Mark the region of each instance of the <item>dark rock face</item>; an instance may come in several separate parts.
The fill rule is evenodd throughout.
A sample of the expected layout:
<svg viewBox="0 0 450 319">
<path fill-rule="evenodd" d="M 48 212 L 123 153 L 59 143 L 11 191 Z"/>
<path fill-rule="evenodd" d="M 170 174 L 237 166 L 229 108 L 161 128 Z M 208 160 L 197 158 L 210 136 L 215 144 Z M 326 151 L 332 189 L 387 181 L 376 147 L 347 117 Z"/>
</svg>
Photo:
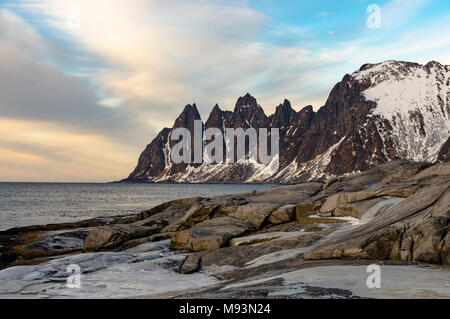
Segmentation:
<svg viewBox="0 0 450 319">
<path fill-rule="evenodd" d="M 233 122 L 233 128 L 246 128 L 251 127 L 258 128 L 267 127 L 267 117 L 264 112 L 262 108 L 257 103 L 256 99 L 248 93 L 244 97 L 240 97 L 237 101 L 234 111 Z"/>
<path fill-rule="evenodd" d="M 442 147 L 439 153 L 438 158 L 439 161 L 446 162 L 450 161 L 450 137 L 449 137 L 445 144 Z"/>
<path fill-rule="evenodd" d="M 146 148 L 141 155 L 136 168 L 125 181 L 134 181 L 138 182 L 151 180 L 158 176 L 167 176 L 167 181 L 171 181 L 171 176 L 182 172 L 187 168 L 188 164 L 183 163 L 177 164 L 171 162 L 170 157 L 170 151 L 177 141 L 171 141 L 171 135 L 174 130 L 178 128 L 187 128 L 192 132 L 191 141 L 191 145 L 194 145 L 194 138 L 193 134 L 194 130 L 194 121 L 202 119 L 195 104 L 191 105 L 187 105 L 181 114 L 175 121 L 172 129 L 164 128 L 158 135 Z M 191 158 L 193 158 L 194 151 L 191 147 Z"/>
<path fill-rule="evenodd" d="M 280 167 L 284 168 L 294 161 L 299 152 L 298 145 L 303 142 L 303 137 L 304 135 L 310 127 L 315 115 L 312 106 L 307 106 L 297 112 L 292 108 L 289 101 L 285 99 L 284 103 L 279 105 L 276 109 L 275 113 L 269 117 L 270 128 L 279 128 L 280 132 L 280 157 Z"/>
<path fill-rule="evenodd" d="M 164 129 L 141 154 L 136 168 L 125 181 L 134 182 L 168 182 L 271 183 L 293 183 L 354 173 L 367 170 L 379 164 L 398 159 L 433 162 L 438 161 L 447 161 L 450 156 L 450 90 L 446 84 L 450 79 L 450 68 L 433 61 L 424 66 L 416 63 L 389 61 L 378 64 L 366 64 L 351 75 L 347 74 L 332 90 L 324 106 L 315 113 L 311 105 L 295 112 L 288 99 L 278 106 L 274 114 L 267 116 L 255 98 L 248 93 L 238 99 L 233 112 L 221 110 L 216 104 L 204 126 L 205 130 L 213 127 L 221 129 L 223 134 L 226 128 L 262 128 L 279 128 L 279 171 L 267 173 L 266 165 L 253 163 L 247 159 L 243 163 L 211 164 L 172 164 L 170 157 L 170 149 L 176 142 L 170 140 L 171 131 L 179 127 L 185 127 L 193 131 L 194 121 L 201 119 L 195 105 L 188 105 L 176 121 L 172 129 Z M 415 83 L 414 93 L 410 88 L 410 83 Z M 402 95 L 407 90 L 408 96 Z"/>
<path fill-rule="evenodd" d="M 171 130 L 165 127 L 158 135 L 145 149 L 139 157 L 138 164 L 134 171 L 130 175 L 128 179 L 136 181 L 147 181 L 149 176 L 156 176 L 161 173 L 164 169 L 166 165 L 166 160 L 164 150 Z"/>
</svg>

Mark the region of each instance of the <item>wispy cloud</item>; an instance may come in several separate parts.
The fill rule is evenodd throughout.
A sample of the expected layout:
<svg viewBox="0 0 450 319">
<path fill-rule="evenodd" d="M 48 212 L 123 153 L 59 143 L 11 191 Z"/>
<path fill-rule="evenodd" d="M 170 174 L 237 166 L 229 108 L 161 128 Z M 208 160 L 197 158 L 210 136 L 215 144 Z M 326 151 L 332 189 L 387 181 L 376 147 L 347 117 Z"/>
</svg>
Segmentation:
<svg viewBox="0 0 450 319">
<path fill-rule="evenodd" d="M 392 29 L 401 26 L 407 22 L 413 17 L 428 4 L 432 2 L 431 0 L 393 0 L 389 2 L 389 3 L 382 7 L 382 24 L 383 28 Z"/>
<path fill-rule="evenodd" d="M 269 11 L 262 12 L 245 0 L 169 0 L 165 1 L 147 0 L 20 0 L 15 2 L 7 1 L 6 9 L 0 9 L 0 89 L 0 124 L 9 124 L 9 131 L 0 132 L 0 147 L 5 155 L 0 165 L 0 179 L 11 179 L 23 166 L 22 176 L 38 179 L 46 176 L 82 180 L 109 180 L 121 178 L 132 169 L 139 152 L 163 126 L 170 126 L 185 104 L 197 102 L 204 118 L 216 102 L 225 108 L 232 108 L 237 96 L 249 91 L 255 95 L 268 114 L 285 98 L 289 98 L 297 109 L 311 103 L 317 108 L 323 105 L 332 86 L 344 76 L 366 63 L 390 59 L 420 60 L 448 58 L 449 40 L 441 35 L 450 30 L 449 18 L 442 15 L 426 25 L 410 23 L 431 2 L 424 0 L 393 0 L 382 6 L 382 29 L 370 30 L 365 27 L 366 10 L 359 7 L 354 21 L 339 20 L 341 12 L 335 8 L 308 11 L 308 16 L 313 22 L 274 20 Z M 74 6 L 79 9 L 79 28 L 67 23 Z M 318 20 L 325 25 L 319 30 L 314 29 Z M 343 32 L 350 24 L 352 32 Z M 24 135 L 22 130 L 29 131 L 33 135 Z"/>
<path fill-rule="evenodd" d="M 335 14 L 335 12 L 329 11 L 323 11 L 318 13 L 314 16 L 319 17 L 327 17 Z"/>
</svg>

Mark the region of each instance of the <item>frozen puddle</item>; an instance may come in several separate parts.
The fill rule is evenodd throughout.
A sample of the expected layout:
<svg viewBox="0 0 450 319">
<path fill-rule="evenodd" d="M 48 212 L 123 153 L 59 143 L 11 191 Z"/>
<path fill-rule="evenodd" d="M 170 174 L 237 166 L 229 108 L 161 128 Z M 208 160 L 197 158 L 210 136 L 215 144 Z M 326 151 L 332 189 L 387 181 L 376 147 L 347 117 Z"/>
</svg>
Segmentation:
<svg viewBox="0 0 450 319">
<path fill-rule="evenodd" d="M 198 288 L 215 284 L 218 280 L 201 273 L 189 275 L 181 275 L 175 271 L 186 255 L 169 251 L 169 240 L 162 242 L 144 244 L 122 252 L 97 253 L 76 255 L 59 258 L 37 266 L 21 266 L 13 267 L 0 271 L 0 298 L 116 298 L 155 294 L 173 291 Z M 68 276 L 67 267 L 74 264 L 79 266 L 82 271 L 80 288 L 68 288 L 66 284 Z"/>
<path fill-rule="evenodd" d="M 282 279 L 283 283 L 281 287 L 276 287 L 268 296 L 287 296 L 305 292 L 305 287 L 318 287 L 330 289 L 344 289 L 352 292 L 354 296 L 369 298 L 450 298 L 450 268 L 438 267 L 404 266 L 386 265 L 381 265 L 381 287 L 370 289 L 367 285 L 367 279 L 372 273 L 367 273 L 367 266 L 326 266 L 303 269 L 276 276 L 226 286 L 224 289 L 233 289 L 262 284 L 277 279 Z"/>
<path fill-rule="evenodd" d="M 324 218 L 332 220 L 339 220 L 347 223 L 351 225 L 351 226 L 355 226 L 360 224 L 360 220 L 357 218 L 348 216 L 342 217 L 323 217 L 316 215 L 312 215 L 308 217 L 310 218 L 317 219 L 322 219 Z M 323 225 L 325 224 L 320 224 Z"/>
</svg>

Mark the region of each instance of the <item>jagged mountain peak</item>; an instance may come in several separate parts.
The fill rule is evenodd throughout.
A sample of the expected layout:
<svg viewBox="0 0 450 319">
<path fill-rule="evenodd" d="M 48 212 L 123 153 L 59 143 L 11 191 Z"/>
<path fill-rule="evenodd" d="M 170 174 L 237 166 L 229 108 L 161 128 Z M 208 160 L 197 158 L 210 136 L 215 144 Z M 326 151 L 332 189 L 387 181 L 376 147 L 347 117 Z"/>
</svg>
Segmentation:
<svg viewBox="0 0 450 319">
<path fill-rule="evenodd" d="M 265 127 L 267 124 L 267 116 L 262 108 L 257 102 L 256 98 L 248 93 L 244 96 L 238 98 L 234 111 L 233 120 L 232 120 L 234 128 L 242 127 L 243 128 L 254 127 L 256 128 L 261 127 Z"/>
<path fill-rule="evenodd" d="M 275 113 L 270 116 L 269 119 L 269 123 L 270 121 L 272 127 L 279 127 L 277 128 L 285 127 L 289 125 L 293 122 L 294 119 L 293 119 L 296 114 L 295 110 L 291 107 L 291 104 L 286 98 L 283 103 L 276 107 Z"/>
<path fill-rule="evenodd" d="M 182 112 L 183 113 L 187 113 L 191 112 L 195 113 L 199 113 L 198 110 L 196 103 L 192 103 L 194 104 L 187 104 Z"/>
<path fill-rule="evenodd" d="M 187 104 L 182 112 L 175 121 L 173 127 L 174 128 L 182 127 L 191 128 L 195 120 L 201 120 L 201 117 L 199 112 L 195 103 L 193 104 Z"/>
<path fill-rule="evenodd" d="M 408 73 L 410 69 L 422 67 L 420 64 L 412 62 L 401 61 L 393 60 L 388 60 L 383 62 L 371 64 L 365 64 L 357 71 L 352 74 L 353 77 L 359 77 L 372 76 L 376 74 L 382 73 L 387 76 L 394 75 L 399 72 Z"/>
<path fill-rule="evenodd" d="M 378 83 L 387 80 L 394 78 L 397 79 L 401 79 L 415 75 L 417 76 L 420 71 L 425 72 L 429 74 L 431 68 L 441 71 L 448 71 L 449 67 L 442 64 L 436 61 L 431 61 L 424 65 L 418 63 L 403 61 L 389 60 L 380 63 L 372 64 L 365 64 L 357 71 L 352 74 L 352 77 L 358 80 L 365 80 L 369 78 L 373 78 L 374 82 Z"/>
<path fill-rule="evenodd" d="M 429 61 L 425 66 L 425 67 L 429 68 L 438 66 L 436 67 L 444 67 L 446 66 L 434 60 Z"/>
<path fill-rule="evenodd" d="M 212 110 L 212 112 L 222 112 L 222 111 L 219 106 L 220 105 L 216 104 L 215 105 Z"/>
<path fill-rule="evenodd" d="M 279 170 L 273 175 L 266 165 L 254 162 L 213 164 L 179 165 L 170 163 L 170 147 L 175 143 L 168 140 L 171 132 L 167 129 L 160 133 L 140 156 L 137 168 L 126 181 L 216 182 L 252 183 L 256 182 L 287 183 L 344 175 L 366 170 L 379 164 L 396 159 L 433 162 L 437 160 L 448 161 L 450 157 L 450 67 L 433 61 L 423 65 L 416 63 L 392 60 L 374 64 L 366 64 L 352 74 L 347 74 L 332 89 L 324 106 L 315 112 L 311 104 L 296 112 L 286 98 L 268 118 L 254 96 L 248 93 L 237 99 L 234 111 L 221 110 L 218 105 L 214 106 L 204 128 L 214 127 L 222 129 L 229 128 L 279 128 L 280 145 Z M 201 119 L 194 103 L 186 106 L 172 128 L 181 127 L 192 129 L 195 119 Z"/>
<path fill-rule="evenodd" d="M 308 105 L 304 107 L 297 113 L 304 112 L 313 112 L 313 107 L 312 105 Z"/>
<path fill-rule="evenodd" d="M 224 111 L 220 109 L 220 108 L 217 103 L 212 110 L 205 124 L 205 128 L 212 128 L 210 127 L 219 128 L 223 128 L 224 126 Z"/>
<path fill-rule="evenodd" d="M 290 102 L 288 101 L 290 100 L 285 99 L 283 103 L 276 107 L 276 109 L 274 114 L 275 116 L 280 115 L 288 115 L 295 111 L 292 107 Z"/>
<path fill-rule="evenodd" d="M 193 104 L 187 104 L 177 118 L 178 119 L 176 120 L 181 119 L 188 117 L 193 117 L 196 119 L 200 118 L 200 114 L 198 110 L 197 106 L 194 102 Z"/>
<path fill-rule="evenodd" d="M 224 112 L 219 106 L 220 105 L 216 104 L 215 105 L 212 110 L 209 116 L 209 118 L 214 117 L 222 117 Z"/>
<path fill-rule="evenodd" d="M 257 102 L 256 98 L 254 97 L 249 93 L 248 93 L 242 97 L 239 97 L 237 100 L 235 107 L 235 112 L 240 110 L 244 108 L 256 108 L 260 107 Z"/>
<path fill-rule="evenodd" d="M 284 99 L 283 104 L 282 103 L 283 107 L 291 107 L 291 104 L 289 100 L 288 99 Z"/>
</svg>

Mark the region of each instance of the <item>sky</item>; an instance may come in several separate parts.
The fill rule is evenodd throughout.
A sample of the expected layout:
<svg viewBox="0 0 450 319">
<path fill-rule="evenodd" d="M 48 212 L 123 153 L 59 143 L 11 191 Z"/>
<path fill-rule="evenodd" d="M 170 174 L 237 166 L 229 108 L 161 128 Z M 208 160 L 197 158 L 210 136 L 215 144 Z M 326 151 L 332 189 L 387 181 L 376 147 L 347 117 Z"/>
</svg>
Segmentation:
<svg viewBox="0 0 450 319">
<path fill-rule="evenodd" d="M 324 104 L 331 89 L 347 73 L 351 74 L 366 63 L 375 63 L 393 59 L 423 63 L 434 60 L 450 66 L 450 0 L 344 0 L 340 1 L 306 0 L 16 0 L 0 0 L 0 181 L 42 182 L 105 182 L 125 178 L 135 167 L 139 154 L 163 127 L 170 127 L 185 105 L 196 103 L 205 122 L 216 102 L 223 109 L 233 110 L 236 99 L 248 92 L 255 96 L 268 115 L 287 97 L 297 111 L 307 105 L 313 105 L 316 110 Z"/>
</svg>

